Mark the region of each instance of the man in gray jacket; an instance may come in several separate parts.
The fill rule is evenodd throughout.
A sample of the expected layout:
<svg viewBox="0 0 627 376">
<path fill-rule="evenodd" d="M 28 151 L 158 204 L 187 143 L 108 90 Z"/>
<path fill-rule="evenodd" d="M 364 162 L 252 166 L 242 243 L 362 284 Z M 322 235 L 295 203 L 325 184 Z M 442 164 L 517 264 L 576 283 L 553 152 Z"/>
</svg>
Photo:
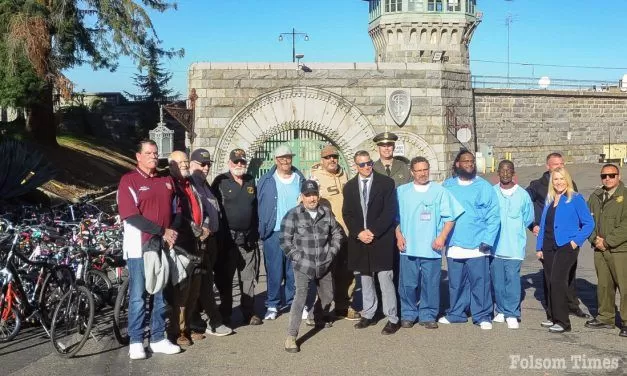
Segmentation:
<svg viewBox="0 0 627 376">
<path fill-rule="evenodd" d="M 331 265 L 340 248 L 343 235 L 341 227 L 328 207 L 319 205 L 319 186 L 314 180 L 306 180 L 301 187 L 301 203 L 286 214 L 281 223 L 280 236 L 280 242 L 281 248 L 293 266 L 296 291 L 291 307 L 285 350 L 291 354 L 299 351 L 296 339 L 301 322 L 309 285 L 311 281 L 315 281 L 325 320 L 329 325 L 332 320 L 333 284 Z"/>
</svg>

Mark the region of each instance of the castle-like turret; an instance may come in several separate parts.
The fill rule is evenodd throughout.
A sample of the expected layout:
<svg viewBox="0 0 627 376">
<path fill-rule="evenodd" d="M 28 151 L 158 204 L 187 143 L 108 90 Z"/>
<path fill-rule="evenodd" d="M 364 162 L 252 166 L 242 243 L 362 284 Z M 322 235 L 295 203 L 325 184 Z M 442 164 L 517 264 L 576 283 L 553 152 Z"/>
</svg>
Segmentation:
<svg viewBox="0 0 627 376">
<path fill-rule="evenodd" d="M 468 45 L 477 26 L 481 21 L 481 13 L 476 11 L 476 0 L 363 0 L 369 2 L 369 32 L 375 48 L 375 61 L 380 62 L 447 62 L 451 64 L 469 65 Z"/>
</svg>

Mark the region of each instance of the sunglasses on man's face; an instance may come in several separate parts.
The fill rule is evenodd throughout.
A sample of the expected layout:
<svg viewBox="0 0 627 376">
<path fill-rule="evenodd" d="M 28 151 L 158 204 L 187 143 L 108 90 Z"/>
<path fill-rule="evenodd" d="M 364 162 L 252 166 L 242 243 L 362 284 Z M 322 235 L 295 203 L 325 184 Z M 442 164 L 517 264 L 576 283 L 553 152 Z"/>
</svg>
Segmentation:
<svg viewBox="0 0 627 376">
<path fill-rule="evenodd" d="M 204 168 L 205 167 L 211 167 L 211 162 L 204 162 L 202 163 L 197 161 L 193 161 L 202 167 Z"/>
<path fill-rule="evenodd" d="M 374 162 L 372 161 L 366 161 L 368 162 L 357 163 L 357 164 L 360 168 L 369 167 L 373 166 Z"/>
<path fill-rule="evenodd" d="M 239 165 L 245 165 L 243 166 L 247 165 L 247 161 L 243 160 L 237 160 L 232 162 L 234 163 L 232 164 Z"/>
<path fill-rule="evenodd" d="M 337 155 L 327 155 L 329 156 L 322 157 L 326 160 L 334 159 L 336 160 L 340 157 Z"/>
<path fill-rule="evenodd" d="M 619 174 L 614 173 L 610 173 L 608 174 L 600 174 L 601 179 L 604 180 L 608 178 L 613 179 Z"/>
</svg>

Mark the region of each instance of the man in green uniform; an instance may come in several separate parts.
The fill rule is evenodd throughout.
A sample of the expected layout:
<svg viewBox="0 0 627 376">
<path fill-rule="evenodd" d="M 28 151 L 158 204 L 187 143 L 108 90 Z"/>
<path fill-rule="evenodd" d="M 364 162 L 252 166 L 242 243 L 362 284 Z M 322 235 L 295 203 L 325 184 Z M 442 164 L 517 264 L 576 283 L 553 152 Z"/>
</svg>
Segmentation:
<svg viewBox="0 0 627 376">
<path fill-rule="evenodd" d="M 412 179 L 407 163 L 394 158 L 395 143 L 398 139 L 397 135 L 391 132 L 386 131 L 375 136 L 373 140 L 377 145 L 380 159 L 376 161 L 373 167 L 374 171 L 389 177 L 393 179 L 396 187 L 411 181 Z"/>
<path fill-rule="evenodd" d="M 627 191 L 620 178 L 620 172 L 618 166 L 611 164 L 605 164 L 601 170 L 601 175 L 602 186 L 594 191 L 587 202 L 595 220 L 595 228 L 589 239 L 594 249 L 594 257 L 595 267 L 598 279 L 597 293 L 598 303 L 598 316 L 584 324 L 587 328 L 608 329 L 613 329 L 615 322 L 615 297 L 617 287 L 620 292 L 620 314 L 622 321 L 621 329 L 619 333 L 620 337 L 627 337 L 627 201 Z"/>
</svg>

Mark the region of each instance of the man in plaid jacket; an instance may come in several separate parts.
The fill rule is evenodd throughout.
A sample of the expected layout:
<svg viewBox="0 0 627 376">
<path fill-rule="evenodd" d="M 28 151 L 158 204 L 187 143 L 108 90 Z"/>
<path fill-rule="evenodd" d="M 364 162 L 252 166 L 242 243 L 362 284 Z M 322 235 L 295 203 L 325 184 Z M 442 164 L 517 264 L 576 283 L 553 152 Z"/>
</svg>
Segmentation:
<svg viewBox="0 0 627 376">
<path fill-rule="evenodd" d="M 280 238 L 280 246 L 293 266 L 296 291 L 291 307 L 285 350 L 292 353 L 299 351 L 296 339 L 302 319 L 302 312 L 306 302 L 308 287 L 311 281 L 316 281 L 318 295 L 326 319 L 331 319 L 333 296 L 333 283 L 331 265 L 340 248 L 341 242 L 344 235 L 340 226 L 328 207 L 319 205 L 319 188 L 317 182 L 308 179 L 301 185 L 301 203 L 286 214 L 281 223 Z"/>
</svg>

